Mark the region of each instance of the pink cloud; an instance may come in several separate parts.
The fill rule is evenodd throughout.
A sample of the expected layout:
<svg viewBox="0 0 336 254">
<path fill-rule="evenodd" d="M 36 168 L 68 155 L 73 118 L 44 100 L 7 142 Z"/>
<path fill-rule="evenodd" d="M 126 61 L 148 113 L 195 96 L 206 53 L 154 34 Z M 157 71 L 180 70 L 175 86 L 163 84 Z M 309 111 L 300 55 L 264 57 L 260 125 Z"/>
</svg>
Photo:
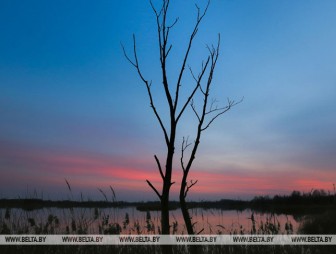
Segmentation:
<svg viewBox="0 0 336 254">
<path fill-rule="evenodd" d="M 47 189 L 52 186 L 60 186 L 65 189 L 64 177 L 78 190 L 89 188 L 105 188 L 111 185 L 118 191 L 127 191 L 131 190 L 148 194 L 152 192 L 145 180 L 149 180 L 161 191 L 162 180 L 156 167 L 155 161 L 151 157 L 147 158 L 109 156 L 105 155 L 85 153 L 72 153 L 34 147 L 28 147 L 1 143 L 0 150 L 3 158 L 0 165 L 2 173 L 1 184 L 5 188 L 20 186 L 38 186 L 43 185 Z M 293 190 L 309 191 L 313 188 L 330 190 L 333 184 L 332 179 L 336 179 L 336 171 L 322 171 L 299 168 L 283 170 L 276 169 L 264 171 L 257 170 L 258 166 L 251 165 L 249 170 L 240 169 L 224 170 L 203 170 L 195 169 L 190 172 L 190 179 L 199 181 L 190 192 L 190 198 L 196 197 L 213 198 L 238 195 L 243 196 L 266 195 L 289 193 Z M 174 170 L 173 179 L 176 183 L 172 187 L 172 194 L 177 197 L 182 173 L 179 168 Z"/>
</svg>

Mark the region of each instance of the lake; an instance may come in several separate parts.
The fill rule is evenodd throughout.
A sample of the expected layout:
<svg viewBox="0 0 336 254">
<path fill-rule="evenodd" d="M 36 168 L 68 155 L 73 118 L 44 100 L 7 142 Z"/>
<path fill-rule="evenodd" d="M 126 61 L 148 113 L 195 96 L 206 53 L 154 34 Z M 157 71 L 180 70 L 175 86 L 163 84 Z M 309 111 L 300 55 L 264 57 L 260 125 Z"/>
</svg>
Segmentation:
<svg viewBox="0 0 336 254">
<path fill-rule="evenodd" d="M 26 233 L 38 233 L 61 234 L 69 233 L 76 234 L 84 233 L 87 234 L 114 234 L 118 233 L 123 234 L 160 234 L 160 211 L 150 211 L 146 212 L 137 210 L 136 207 L 127 207 L 125 208 L 68 208 L 64 209 L 58 208 L 47 208 L 36 210 L 28 211 L 21 209 L 0 209 L 0 232 L 5 223 L 11 234 Z M 195 223 L 195 232 L 201 232 L 201 234 L 226 234 L 241 233 L 248 234 L 253 232 L 262 233 L 279 233 L 283 234 L 290 233 L 297 233 L 300 223 L 291 215 L 274 215 L 270 213 L 261 213 L 246 209 L 242 211 L 233 210 L 211 209 L 195 208 L 189 210 L 193 223 Z M 171 218 L 171 232 L 175 234 L 186 234 L 186 228 L 185 228 L 181 211 L 178 209 L 170 212 Z"/>
</svg>

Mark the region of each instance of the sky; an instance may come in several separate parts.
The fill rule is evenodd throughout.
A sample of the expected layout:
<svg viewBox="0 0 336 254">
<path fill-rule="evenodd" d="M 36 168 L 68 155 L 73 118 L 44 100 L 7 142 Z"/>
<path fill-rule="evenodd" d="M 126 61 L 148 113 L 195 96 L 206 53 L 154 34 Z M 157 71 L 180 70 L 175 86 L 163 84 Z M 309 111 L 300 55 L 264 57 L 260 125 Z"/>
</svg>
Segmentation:
<svg viewBox="0 0 336 254">
<path fill-rule="evenodd" d="M 144 180 L 149 179 L 160 190 L 161 182 L 154 158 L 154 153 L 164 162 L 165 145 L 162 133 L 150 107 L 147 92 L 136 71 L 125 58 L 121 46 L 121 42 L 128 53 L 132 53 L 132 34 L 136 36 L 139 61 L 144 76 L 153 82 L 153 97 L 164 122 L 168 120 L 168 111 L 162 88 L 155 17 L 148 1 L 139 0 L 107 1 L 50 1 L 34 0 L 29 1 L 5 0 L 0 3 L 0 198 L 35 197 L 50 199 L 80 198 L 99 200 L 104 198 L 98 188 L 111 196 L 110 185 L 115 190 L 118 201 L 158 200 Z M 220 54 L 211 89 L 211 98 L 216 98 L 219 105 L 225 105 L 227 98 L 237 101 L 245 99 L 218 119 L 203 134 L 189 179 L 199 181 L 190 191 L 189 200 L 216 200 L 224 198 L 248 199 L 258 195 L 290 194 L 294 190 L 309 192 L 313 189 L 324 189 L 333 193 L 336 180 L 336 99 L 336 2 L 332 0 L 236 0 L 212 0 L 210 6 L 193 44 L 188 65 L 197 73 L 207 55 L 207 45 L 216 44 L 219 32 L 221 36 Z M 169 83 L 174 85 L 197 13 L 195 2 L 203 10 L 207 1 L 186 1 L 178 0 L 171 3 L 168 15 L 169 22 L 179 19 L 171 33 L 172 50 L 167 65 Z M 195 116 L 189 107 L 182 119 L 177 133 L 175 162 L 171 198 L 176 200 L 182 171 L 179 162 L 182 137 L 193 140 L 195 133 Z M 182 85 L 182 94 L 184 99 L 194 84 L 190 73 L 186 72 Z M 154 0 L 154 5 L 160 7 L 160 1 Z M 66 184 L 66 180 L 71 185 L 71 193 Z"/>
</svg>

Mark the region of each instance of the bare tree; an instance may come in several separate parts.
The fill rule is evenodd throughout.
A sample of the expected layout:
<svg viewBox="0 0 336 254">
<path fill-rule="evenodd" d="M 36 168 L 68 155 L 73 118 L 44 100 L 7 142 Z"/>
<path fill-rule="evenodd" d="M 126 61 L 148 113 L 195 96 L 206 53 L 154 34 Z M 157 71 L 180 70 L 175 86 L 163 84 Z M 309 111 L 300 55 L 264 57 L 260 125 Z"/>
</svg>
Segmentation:
<svg viewBox="0 0 336 254">
<path fill-rule="evenodd" d="M 197 77 L 193 74 L 192 70 L 190 70 L 195 81 L 195 87 L 197 87 L 201 93 L 203 98 L 203 105 L 201 105 L 201 110 L 197 110 L 193 100 L 192 99 L 190 105 L 198 121 L 196 136 L 195 140 L 193 144 L 188 142 L 188 139 L 183 138 L 181 150 L 181 165 L 183 172 L 183 176 L 181 181 L 180 194 L 179 196 L 181 208 L 188 234 L 194 234 L 193 225 L 190 218 L 186 202 L 186 198 L 189 191 L 199 180 L 193 181 L 191 180 L 188 186 L 188 175 L 195 158 L 196 153 L 198 149 L 202 133 L 213 123 L 215 119 L 225 113 L 241 101 L 237 102 L 228 99 L 227 105 L 223 107 L 219 107 L 215 104 L 218 102 L 214 99 L 209 103 L 210 88 L 212 83 L 213 76 L 219 54 L 220 42 L 220 36 L 219 34 L 217 47 L 212 46 L 211 48 L 208 46 L 209 55 L 204 66 L 203 64 L 201 70 Z M 185 150 L 190 146 L 192 146 L 192 150 L 186 165 L 185 167 L 184 156 Z M 204 87 L 201 85 L 206 69 L 209 69 Z"/>
<path fill-rule="evenodd" d="M 163 182 L 161 192 L 147 179 L 146 181 L 156 194 L 160 200 L 161 204 L 161 220 L 162 234 L 170 234 L 169 213 L 169 199 L 170 189 L 174 182 L 172 182 L 172 173 L 175 150 L 177 128 L 183 115 L 186 111 L 186 108 L 190 105 L 198 120 L 196 139 L 186 166 L 184 166 L 184 152 L 187 147 L 191 145 L 187 140 L 183 140 L 182 147 L 181 165 L 183 170 L 183 178 L 181 183 L 180 196 L 181 207 L 188 231 L 188 233 L 193 234 L 193 229 L 186 205 L 186 200 L 187 194 L 190 189 L 196 182 L 187 185 L 188 175 L 195 157 L 199 144 L 202 132 L 208 128 L 217 117 L 228 111 L 236 102 L 228 100 L 228 105 L 222 108 L 215 107 L 215 100 L 208 106 L 209 93 L 213 75 L 217 61 L 219 52 L 220 40 L 218 39 L 217 47 L 208 47 L 209 52 L 209 56 L 203 65 L 197 78 L 189 66 L 190 72 L 195 81 L 195 83 L 190 90 L 189 94 L 184 100 L 180 99 L 180 93 L 181 83 L 186 71 L 187 64 L 191 49 L 200 24 L 207 12 L 211 0 L 209 0 L 203 12 L 196 4 L 197 12 L 197 16 L 184 53 L 182 63 L 178 70 L 178 76 L 175 84 L 169 84 L 167 76 L 167 61 L 173 45 L 169 42 L 169 37 L 171 30 L 178 21 L 178 17 L 170 24 L 166 23 L 170 0 L 162 0 L 162 4 L 160 9 L 156 8 L 150 0 L 151 6 L 155 15 L 156 21 L 162 79 L 162 85 L 169 110 L 169 124 L 165 125 L 163 120 L 156 107 L 152 92 L 152 82 L 145 78 L 140 67 L 137 51 L 135 34 L 133 37 L 133 56 L 130 58 L 122 44 L 124 54 L 126 58 L 136 70 L 139 76 L 146 88 L 149 98 L 150 105 L 163 133 L 167 151 L 166 153 L 165 168 L 162 167 L 162 163 L 155 154 L 154 157 L 161 177 Z M 197 112 L 193 98 L 197 92 L 203 94 L 203 103 L 201 112 Z M 205 88 L 201 84 L 205 76 L 207 76 Z"/>
</svg>

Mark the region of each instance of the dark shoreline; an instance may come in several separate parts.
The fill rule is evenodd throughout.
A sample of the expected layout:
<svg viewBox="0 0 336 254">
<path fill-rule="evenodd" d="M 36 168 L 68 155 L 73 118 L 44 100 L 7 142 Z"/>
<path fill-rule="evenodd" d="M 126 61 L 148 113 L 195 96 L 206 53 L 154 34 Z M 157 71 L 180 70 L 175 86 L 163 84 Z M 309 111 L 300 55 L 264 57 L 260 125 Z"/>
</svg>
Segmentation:
<svg viewBox="0 0 336 254">
<path fill-rule="evenodd" d="M 241 211 L 248 209 L 259 212 L 269 212 L 277 214 L 290 214 L 297 215 L 311 213 L 318 213 L 322 210 L 331 209 L 336 209 L 336 196 L 304 197 L 305 196 L 297 197 L 287 196 L 271 198 L 255 198 L 250 201 L 246 201 L 226 199 L 215 201 L 202 201 L 196 202 L 190 201 L 188 204 L 189 208 L 215 209 L 230 210 L 236 210 Z M 146 202 L 134 202 L 116 201 L 112 202 L 104 201 L 77 201 L 65 200 L 57 201 L 27 198 L 25 199 L 0 199 L 0 208 L 7 209 L 16 208 L 26 210 L 33 210 L 47 208 L 61 208 L 65 209 L 76 208 L 114 208 L 135 207 L 140 211 L 155 211 L 160 210 L 160 204 L 158 201 Z M 170 209 L 175 210 L 179 208 L 179 203 L 173 200 L 170 204 Z"/>
</svg>

